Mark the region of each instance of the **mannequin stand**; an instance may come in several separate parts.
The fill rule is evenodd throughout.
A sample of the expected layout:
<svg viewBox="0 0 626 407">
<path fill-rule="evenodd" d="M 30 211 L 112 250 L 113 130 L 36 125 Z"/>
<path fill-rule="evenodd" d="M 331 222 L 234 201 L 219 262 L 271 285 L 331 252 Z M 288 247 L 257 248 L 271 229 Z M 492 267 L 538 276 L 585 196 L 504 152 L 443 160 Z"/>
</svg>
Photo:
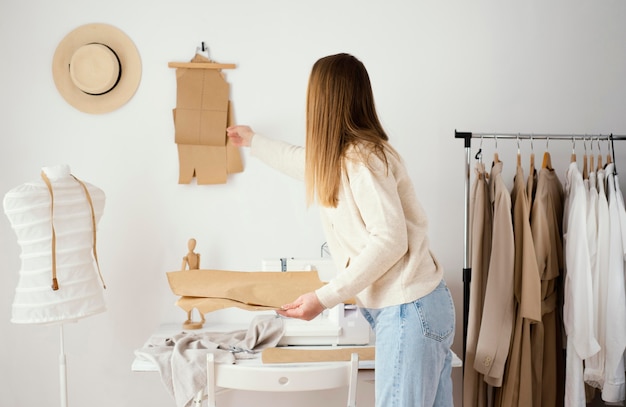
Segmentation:
<svg viewBox="0 0 626 407">
<path fill-rule="evenodd" d="M 64 324 L 60 324 L 60 347 L 59 362 L 60 384 L 60 393 L 61 407 L 68 407 L 67 386 L 67 371 L 66 356 L 64 350 Z"/>
</svg>

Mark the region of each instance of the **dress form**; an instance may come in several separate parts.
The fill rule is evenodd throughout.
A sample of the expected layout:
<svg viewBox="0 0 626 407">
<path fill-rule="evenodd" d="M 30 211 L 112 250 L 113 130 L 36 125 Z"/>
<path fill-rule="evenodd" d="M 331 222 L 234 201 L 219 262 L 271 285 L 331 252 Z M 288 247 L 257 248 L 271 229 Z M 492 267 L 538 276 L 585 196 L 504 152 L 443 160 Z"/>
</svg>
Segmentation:
<svg viewBox="0 0 626 407">
<path fill-rule="evenodd" d="M 13 304 L 11 323 L 56 323 L 72 321 L 105 311 L 105 305 L 93 251 L 95 236 L 94 225 L 102 216 L 106 197 L 102 190 L 88 183 L 81 184 L 70 172 L 69 165 L 43 167 L 44 178 L 18 186 L 6 193 L 3 202 L 4 210 L 17 237 L 21 250 L 21 266 Z M 54 256 L 59 289 L 55 290 L 50 287 Z M 49 180 L 52 194 L 44 181 L 45 177 Z M 55 248 L 53 257 L 53 229 L 55 233 Z"/>
</svg>

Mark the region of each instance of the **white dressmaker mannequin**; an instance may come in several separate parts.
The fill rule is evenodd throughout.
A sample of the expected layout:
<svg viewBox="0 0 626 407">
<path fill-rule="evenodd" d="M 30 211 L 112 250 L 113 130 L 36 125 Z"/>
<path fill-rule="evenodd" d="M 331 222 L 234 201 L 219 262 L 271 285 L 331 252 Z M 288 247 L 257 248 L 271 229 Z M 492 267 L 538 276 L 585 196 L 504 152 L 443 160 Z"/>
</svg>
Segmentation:
<svg viewBox="0 0 626 407">
<path fill-rule="evenodd" d="M 103 292 L 100 282 L 95 245 L 95 227 L 102 215 L 105 201 L 105 192 L 90 184 L 81 182 L 71 175 L 69 165 L 44 167 L 40 179 L 14 188 L 5 194 L 3 204 L 4 210 L 17 237 L 21 250 L 21 266 L 13 304 L 11 322 L 21 324 L 60 324 L 61 351 L 59 361 L 61 377 L 61 406 L 67 406 L 66 364 L 64 348 L 63 324 L 105 311 Z"/>
</svg>

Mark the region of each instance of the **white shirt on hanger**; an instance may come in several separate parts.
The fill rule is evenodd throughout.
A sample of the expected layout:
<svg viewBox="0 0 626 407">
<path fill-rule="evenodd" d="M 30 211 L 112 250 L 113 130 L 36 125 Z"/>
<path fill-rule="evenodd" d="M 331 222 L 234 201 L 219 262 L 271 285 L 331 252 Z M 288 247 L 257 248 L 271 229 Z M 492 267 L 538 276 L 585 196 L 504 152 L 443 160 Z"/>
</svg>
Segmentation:
<svg viewBox="0 0 626 407">
<path fill-rule="evenodd" d="M 564 298 L 563 316 L 567 339 L 567 350 L 565 396 L 565 407 L 586 407 L 583 373 L 583 359 L 588 358 L 598 352 L 600 347 L 594 336 L 594 324 L 591 267 L 588 249 L 586 210 L 587 205 L 585 189 L 581 174 L 575 162 L 571 162 L 567 170 L 565 187 L 566 195 L 564 214 L 563 232 L 565 261 Z"/>
<path fill-rule="evenodd" d="M 623 236 L 626 231 L 623 227 L 626 221 L 623 199 L 619 191 L 617 175 L 613 174 L 614 168 L 611 162 L 606 168 L 610 223 L 610 236 L 608 286 L 606 301 L 607 312 L 605 316 L 607 322 L 606 327 L 606 353 L 605 378 L 602 393 L 602 399 L 606 402 L 619 402 L 625 399 L 626 389 L 624 367 L 624 352 L 626 348 L 626 290 L 624 278 L 624 255 Z"/>
<path fill-rule="evenodd" d="M 596 254 L 590 256 L 592 273 L 593 297 L 595 321 L 595 336 L 600 346 L 600 350 L 589 358 L 585 359 L 584 379 L 586 383 L 598 389 L 602 389 L 604 381 L 605 348 L 607 278 L 608 274 L 609 244 L 609 212 L 605 189 L 605 172 L 602 168 L 596 173 L 589 173 L 590 185 L 589 202 L 595 213 L 589 215 L 595 218 L 595 240 Z M 588 227 L 593 228 L 592 221 L 588 219 Z"/>
</svg>

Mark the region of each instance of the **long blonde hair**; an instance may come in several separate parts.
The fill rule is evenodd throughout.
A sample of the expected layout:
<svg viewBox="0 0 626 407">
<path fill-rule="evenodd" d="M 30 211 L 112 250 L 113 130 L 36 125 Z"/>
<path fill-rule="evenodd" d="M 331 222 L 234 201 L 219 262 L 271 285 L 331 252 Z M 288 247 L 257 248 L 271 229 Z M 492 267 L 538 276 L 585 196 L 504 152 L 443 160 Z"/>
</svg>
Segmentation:
<svg viewBox="0 0 626 407">
<path fill-rule="evenodd" d="M 352 146 L 357 147 L 358 159 L 367 165 L 369 154 L 375 154 L 388 166 L 386 151 L 396 154 L 387 142 L 388 138 L 378 118 L 375 107 L 373 94 L 368 73 L 361 61 L 349 54 L 342 53 L 321 58 L 313 65 L 309 80 L 308 88 L 306 118 L 306 154 L 305 177 L 307 203 L 310 204 L 317 200 L 321 206 L 336 207 L 339 201 L 338 195 L 346 150 Z"/>
</svg>

